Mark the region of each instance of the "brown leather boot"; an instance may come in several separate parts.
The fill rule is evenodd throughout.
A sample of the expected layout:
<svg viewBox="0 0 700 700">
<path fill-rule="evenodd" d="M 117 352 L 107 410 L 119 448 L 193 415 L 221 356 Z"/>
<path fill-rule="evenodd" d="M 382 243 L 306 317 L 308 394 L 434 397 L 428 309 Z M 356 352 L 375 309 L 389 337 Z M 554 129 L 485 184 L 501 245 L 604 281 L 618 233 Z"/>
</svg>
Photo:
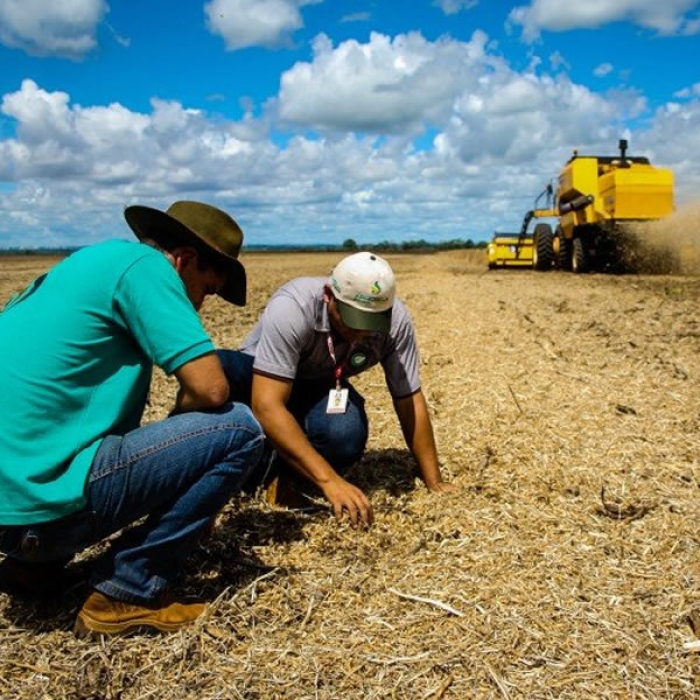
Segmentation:
<svg viewBox="0 0 700 700">
<path fill-rule="evenodd" d="M 147 605 L 140 605 L 114 599 L 98 591 L 93 591 L 86 600 L 76 619 L 74 630 L 75 636 L 106 635 L 121 635 L 141 631 L 157 631 L 163 633 L 173 632 L 193 622 L 204 612 L 206 605 L 201 603 L 165 603 L 157 602 Z"/>
</svg>

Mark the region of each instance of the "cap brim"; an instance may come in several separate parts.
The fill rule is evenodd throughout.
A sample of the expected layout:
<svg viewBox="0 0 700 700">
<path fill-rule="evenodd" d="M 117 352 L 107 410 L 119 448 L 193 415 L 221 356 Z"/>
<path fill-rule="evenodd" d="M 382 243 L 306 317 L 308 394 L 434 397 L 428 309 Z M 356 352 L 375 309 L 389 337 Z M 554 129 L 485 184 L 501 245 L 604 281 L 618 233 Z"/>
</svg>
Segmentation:
<svg viewBox="0 0 700 700">
<path fill-rule="evenodd" d="M 186 226 L 166 213 L 157 209 L 141 205 L 127 206 L 124 212 L 126 221 L 139 240 L 150 238 L 163 247 L 175 245 L 192 245 L 199 246 L 207 244 L 199 238 Z M 247 285 L 245 269 L 240 261 L 232 257 L 220 253 L 209 246 L 207 246 L 222 262 L 228 271 L 228 278 L 218 295 L 226 301 L 239 306 L 245 306 Z"/>
<path fill-rule="evenodd" d="M 344 324 L 350 328 L 356 330 L 372 331 L 386 333 L 390 331 L 392 308 L 379 312 L 371 312 L 358 309 L 336 298 L 337 307 Z"/>
</svg>

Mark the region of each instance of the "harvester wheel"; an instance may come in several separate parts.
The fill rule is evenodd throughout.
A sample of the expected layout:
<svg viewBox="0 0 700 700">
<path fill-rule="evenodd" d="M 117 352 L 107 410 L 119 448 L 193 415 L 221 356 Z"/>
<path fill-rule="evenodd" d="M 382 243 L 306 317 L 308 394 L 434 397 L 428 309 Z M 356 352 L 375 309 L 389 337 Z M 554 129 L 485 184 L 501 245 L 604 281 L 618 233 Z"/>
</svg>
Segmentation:
<svg viewBox="0 0 700 700">
<path fill-rule="evenodd" d="M 547 270 L 551 269 L 555 258 L 554 251 L 552 227 L 548 224 L 536 224 L 533 236 L 533 268 L 537 270 Z"/>
<path fill-rule="evenodd" d="M 573 239 L 572 245 L 571 266 L 572 273 L 583 273 L 589 271 L 589 258 L 582 239 L 578 237 Z"/>
<path fill-rule="evenodd" d="M 566 238 L 560 226 L 558 226 L 555 232 L 555 237 L 557 245 L 555 245 L 556 257 L 556 265 L 560 270 L 570 271 L 572 266 L 572 239 Z"/>
</svg>

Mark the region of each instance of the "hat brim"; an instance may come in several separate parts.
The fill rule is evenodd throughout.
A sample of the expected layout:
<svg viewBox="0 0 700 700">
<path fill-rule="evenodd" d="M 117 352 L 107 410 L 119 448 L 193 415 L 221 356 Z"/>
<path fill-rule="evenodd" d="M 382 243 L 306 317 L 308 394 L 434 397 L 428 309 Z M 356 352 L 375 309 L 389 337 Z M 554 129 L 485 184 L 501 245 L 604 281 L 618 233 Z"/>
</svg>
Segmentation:
<svg viewBox="0 0 700 700">
<path fill-rule="evenodd" d="M 138 239 L 149 238 L 165 248 L 175 245 L 189 245 L 197 247 L 203 246 L 220 260 L 226 270 L 227 280 L 217 294 L 226 301 L 239 306 L 245 306 L 246 302 L 247 279 L 245 269 L 240 261 L 216 250 L 210 246 L 186 226 L 176 219 L 161 210 L 141 205 L 132 205 L 123 210 L 126 221 Z"/>
<path fill-rule="evenodd" d="M 380 312 L 371 312 L 354 307 L 336 298 L 337 307 L 343 322 L 347 326 L 351 329 L 386 333 L 390 331 L 392 309 L 390 308 Z"/>
</svg>

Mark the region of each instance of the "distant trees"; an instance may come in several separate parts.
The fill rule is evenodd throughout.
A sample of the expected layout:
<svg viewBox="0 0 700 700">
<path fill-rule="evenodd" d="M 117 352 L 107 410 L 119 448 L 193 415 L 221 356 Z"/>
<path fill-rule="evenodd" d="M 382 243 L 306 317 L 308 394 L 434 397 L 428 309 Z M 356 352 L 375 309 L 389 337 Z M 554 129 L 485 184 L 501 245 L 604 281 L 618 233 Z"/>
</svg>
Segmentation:
<svg viewBox="0 0 700 700">
<path fill-rule="evenodd" d="M 378 243 L 359 243 L 353 238 L 346 238 L 340 246 L 326 245 L 322 246 L 310 245 L 294 246 L 294 249 L 303 250 L 320 250 L 329 251 L 339 250 L 352 253 L 361 250 L 390 253 L 394 252 L 431 252 L 458 249 L 486 248 L 487 242 L 475 242 L 470 239 L 453 239 L 434 243 L 423 239 L 396 242 L 384 240 Z"/>
<path fill-rule="evenodd" d="M 446 241 L 432 243 L 422 239 L 400 242 L 382 241 L 376 244 L 366 243 L 358 243 L 354 238 L 348 238 L 341 245 L 335 244 L 269 245 L 258 246 L 254 244 L 246 246 L 248 250 L 293 251 L 325 252 L 342 251 L 352 252 L 363 250 L 378 252 L 431 252 L 458 249 L 485 248 L 488 242 L 475 242 L 471 240 L 453 239 Z M 17 255 L 67 255 L 77 249 L 74 248 L 39 248 L 35 249 L 27 248 L 12 248 L 4 249 L 0 248 L 0 256 Z"/>
<path fill-rule="evenodd" d="M 368 245 L 365 249 L 377 252 L 427 252 L 460 249 L 486 248 L 487 242 L 480 242 L 476 243 L 470 239 L 465 240 L 459 239 L 455 239 L 434 243 L 429 242 L 423 239 L 412 241 L 397 242 L 383 241 L 377 244 Z"/>
</svg>

